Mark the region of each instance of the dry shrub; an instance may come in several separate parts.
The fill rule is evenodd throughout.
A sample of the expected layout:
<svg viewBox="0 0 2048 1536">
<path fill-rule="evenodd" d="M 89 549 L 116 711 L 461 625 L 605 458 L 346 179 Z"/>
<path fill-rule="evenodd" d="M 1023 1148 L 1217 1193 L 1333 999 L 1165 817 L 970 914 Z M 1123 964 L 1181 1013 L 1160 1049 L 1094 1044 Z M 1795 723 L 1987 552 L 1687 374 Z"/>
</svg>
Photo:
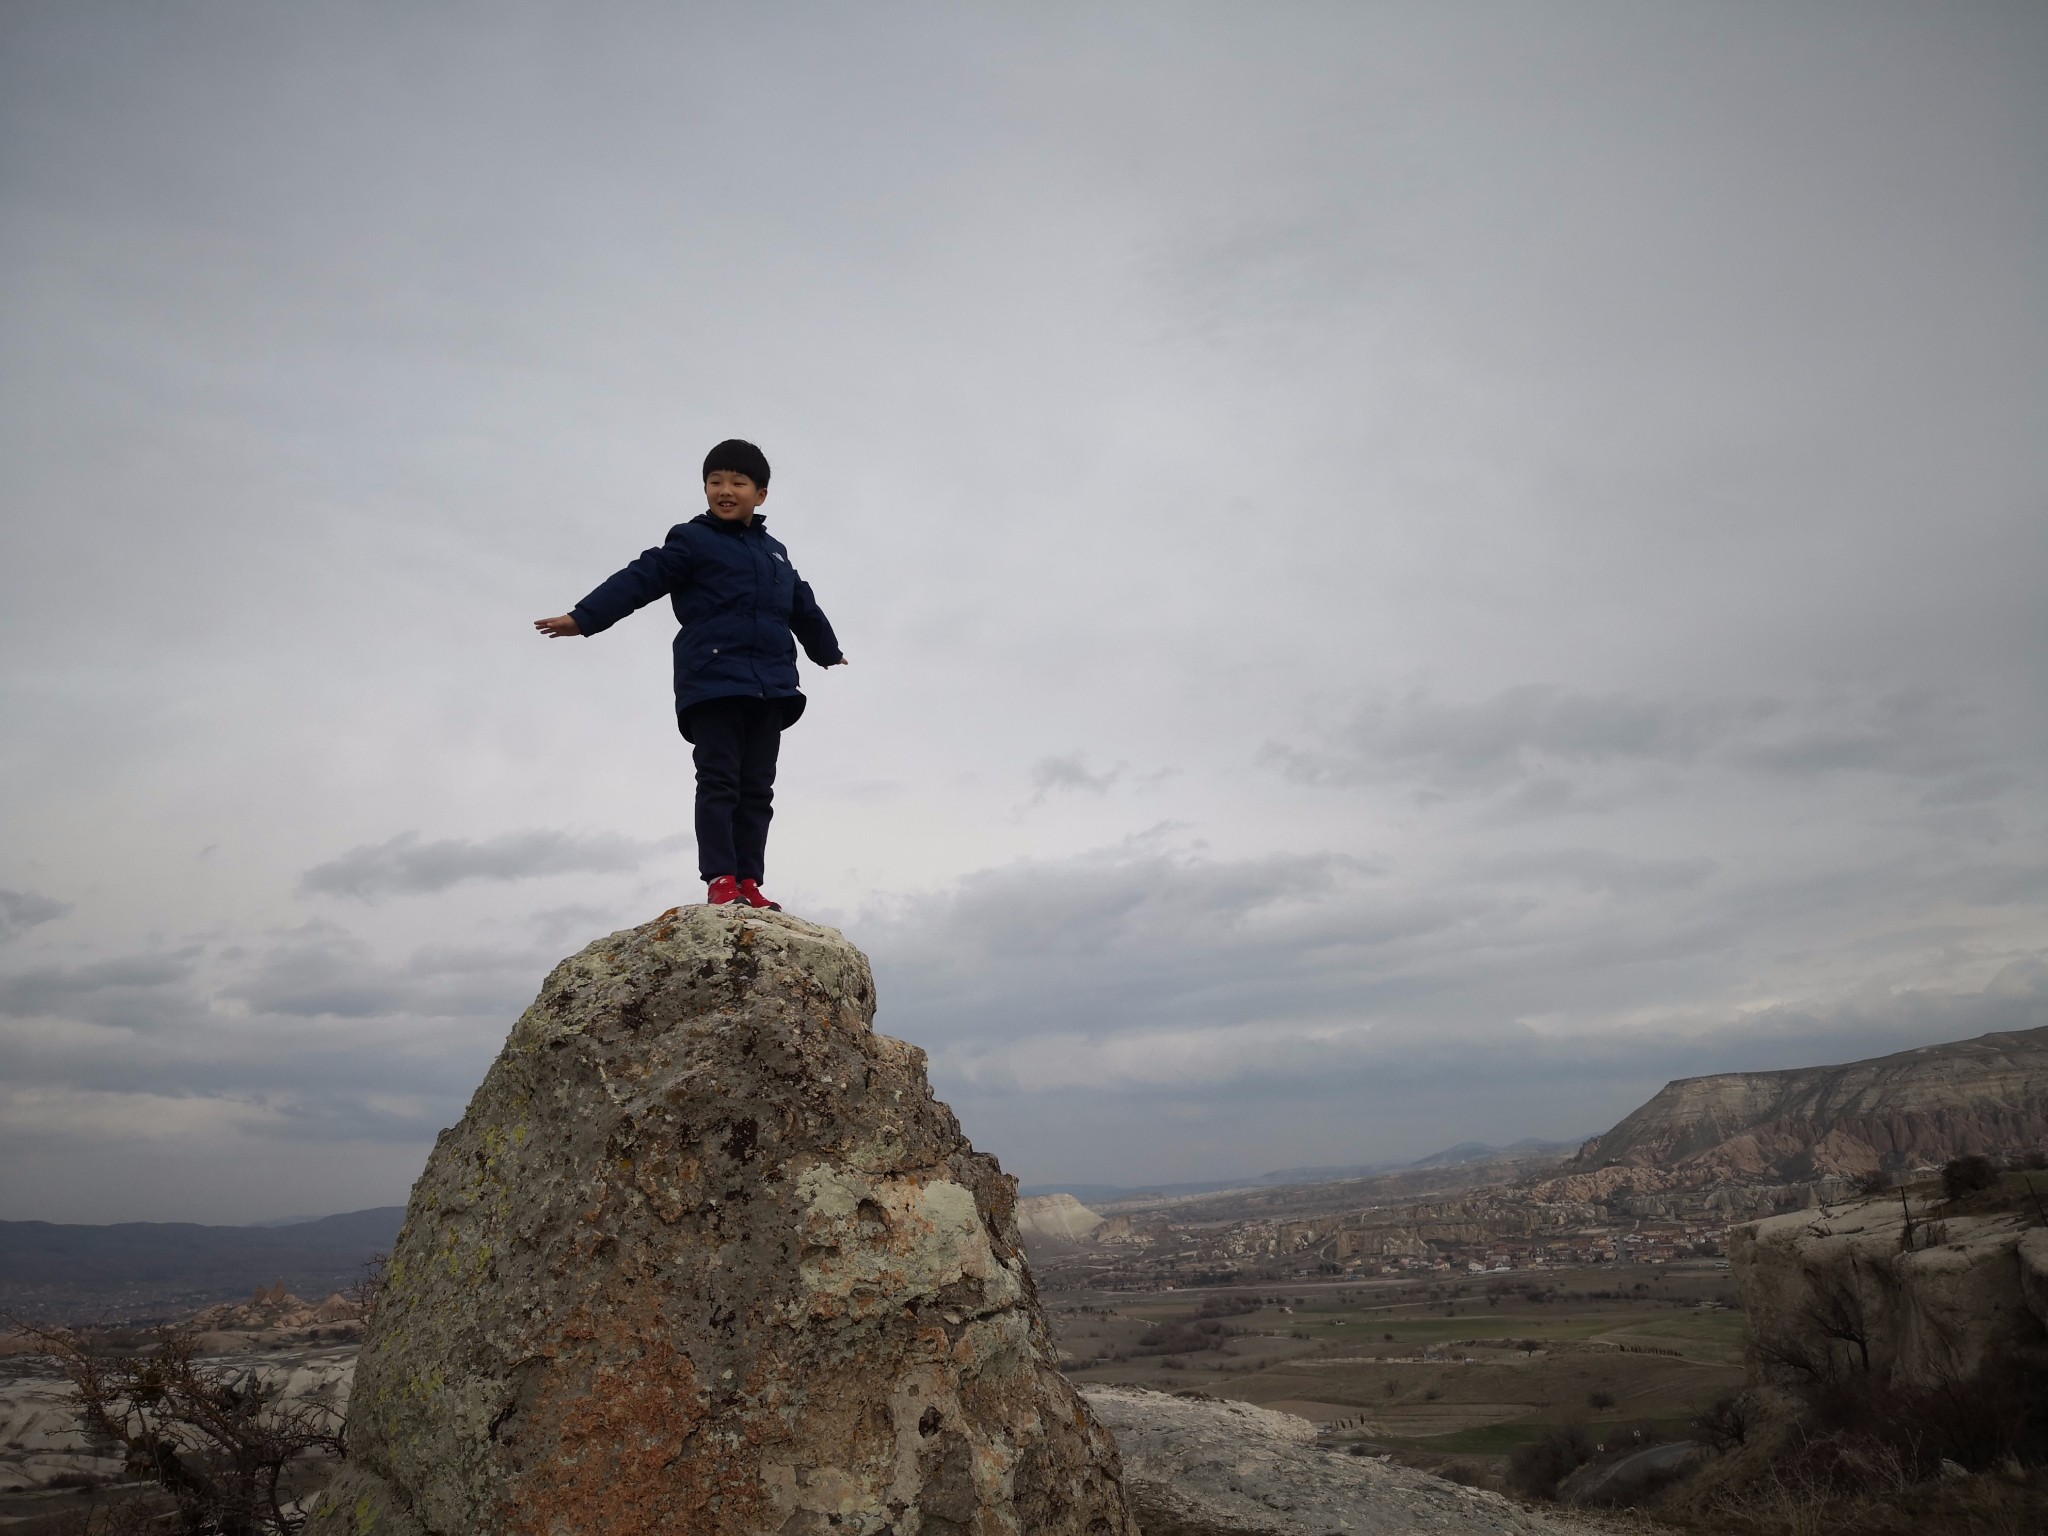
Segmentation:
<svg viewBox="0 0 2048 1536">
<path fill-rule="evenodd" d="M 1998 1170 L 1995 1164 L 1985 1156 L 1973 1154 L 1952 1159 L 1944 1165 L 1940 1173 L 1944 1198 L 1954 1201 L 1994 1186 L 1998 1181 Z"/>
<path fill-rule="evenodd" d="M 1927 1385 L 1904 1384 L 1876 1372 L 1858 1372 L 1812 1383 L 1804 1393 L 1807 1426 L 1818 1440 L 1885 1449 L 1918 1478 L 1933 1477 L 1945 1460 L 1971 1471 L 1984 1471 L 2010 1461 L 2024 1466 L 2048 1464 L 2048 1361 L 2015 1352 L 1999 1358 L 1973 1377 Z"/>
<path fill-rule="evenodd" d="M 1657 1510 L 1658 1520 L 1714 1536 L 2035 1536 L 2048 1527 L 2048 1498 L 2019 1480 L 1980 1476 L 1930 1480 L 1916 1479 L 1897 1457 L 1883 1450 L 1844 1444 L 1828 1447 L 1809 1442 L 1792 1450 L 1749 1455 L 1741 1476 L 1715 1479 L 1711 1474 Z"/>
<path fill-rule="evenodd" d="M 1848 1371 L 1812 1379 L 1777 1411 L 1791 1415 L 1766 1422 L 1760 1405 L 1737 1443 L 1692 1486 L 1658 1509 L 1659 1516 L 1699 1530 L 1754 1536 L 1805 1536 L 1810 1533 L 2033 1533 L 2048 1529 L 2048 1500 L 2040 1489 L 2048 1462 L 2048 1362 L 2016 1354 L 1967 1380 L 1922 1387 L 1898 1383 L 1878 1373 Z"/>
<path fill-rule="evenodd" d="M 1511 1485 L 1530 1498 L 1554 1499 L 1562 1479 L 1592 1459 L 1595 1453 L 1592 1440 L 1583 1427 L 1576 1425 L 1554 1426 L 1538 1439 L 1518 1447 L 1509 1457 L 1507 1475 Z"/>
<path fill-rule="evenodd" d="M 1238 1333 L 1212 1318 L 1193 1321 L 1166 1321 L 1152 1326 L 1137 1342 L 1135 1349 L 1140 1354 L 1174 1354 L 1223 1349 L 1229 1339 Z"/>
<path fill-rule="evenodd" d="M 1759 1418 L 1758 1404 L 1748 1393 L 1724 1395 L 1713 1401 L 1692 1420 L 1692 1427 L 1711 1448 L 1724 1454 L 1746 1443 Z"/>
<path fill-rule="evenodd" d="M 172 1327 L 152 1331 L 148 1347 L 136 1352 L 115 1351 L 93 1334 L 23 1325 L 43 1346 L 73 1387 L 80 1425 L 91 1439 L 122 1456 L 128 1476 L 153 1482 L 169 1496 L 176 1513 L 150 1528 L 196 1536 L 294 1536 L 305 1521 L 291 1505 L 285 1478 L 293 1463 L 310 1453 L 346 1454 L 339 1419 L 326 1405 L 285 1400 L 280 1382 L 259 1372 L 236 1370 L 201 1360 L 193 1333 Z M 145 1520 L 135 1506 L 92 1511 L 101 1524 L 88 1530 L 121 1531 L 120 1522 Z"/>
</svg>

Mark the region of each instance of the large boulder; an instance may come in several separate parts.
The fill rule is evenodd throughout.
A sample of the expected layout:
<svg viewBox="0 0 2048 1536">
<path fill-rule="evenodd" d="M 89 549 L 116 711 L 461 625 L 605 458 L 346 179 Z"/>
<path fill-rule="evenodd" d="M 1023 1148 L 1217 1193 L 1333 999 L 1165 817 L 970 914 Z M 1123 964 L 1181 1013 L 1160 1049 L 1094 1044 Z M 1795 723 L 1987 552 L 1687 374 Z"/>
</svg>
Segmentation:
<svg viewBox="0 0 2048 1536">
<path fill-rule="evenodd" d="M 2035 1225 L 2033 1211 L 1992 1211 L 1942 1217 L 1934 1202 L 1893 1194 L 1765 1219 L 1731 1229 L 1730 1248 L 1734 1282 L 1753 1331 L 1753 1371 L 1762 1379 L 1789 1386 L 1815 1374 L 1868 1368 L 1921 1388 L 1966 1381 L 2007 1360 L 2039 1357 L 2048 1346 L 2048 1231 Z"/>
<path fill-rule="evenodd" d="M 442 1134 L 415 1191 L 366 1340 L 349 1412 L 351 1457 L 310 1526 L 316 1536 L 634 1536 L 657 1532 L 709 1536 L 1135 1536 L 1112 1439 L 1060 1374 L 1015 1227 L 1015 1182 L 969 1144 L 927 1083 L 921 1050 L 873 1032 L 874 987 L 867 960 L 837 932 L 774 912 L 690 906 L 597 942 L 553 970 L 456 1127 Z"/>
</svg>

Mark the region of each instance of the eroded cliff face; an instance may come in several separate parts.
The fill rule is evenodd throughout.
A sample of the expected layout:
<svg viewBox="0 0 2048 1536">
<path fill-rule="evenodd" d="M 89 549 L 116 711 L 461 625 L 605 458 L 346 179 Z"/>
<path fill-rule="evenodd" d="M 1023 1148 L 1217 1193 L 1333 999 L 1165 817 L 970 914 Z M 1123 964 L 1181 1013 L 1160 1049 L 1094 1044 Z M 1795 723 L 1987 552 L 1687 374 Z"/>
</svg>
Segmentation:
<svg viewBox="0 0 2048 1536">
<path fill-rule="evenodd" d="M 658 1532 L 708 1536 L 1134 1536 L 1113 1442 L 1059 1373 L 1016 1230 L 1014 1182 L 970 1146 L 926 1082 L 921 1051 L 871 1031 L 874 990 L 866 959 L 837 933 L 778 913 L 694 906 L 595 943 L 551 973 L 457 1127 L 443 1134 L 414 1193 L 361 1360 L 348 1420 L 353 1457 L 311 1526 L 315 1536 L 637 1536 Z"/>
<path fill-rule="evenodd" d="M 1967 1382 L 2001 1359 L 2036 1355 L 2048 1345 L 2048 1230 L 2026 1212 L 1940 1217 L 1932 1202 L 1915 1199 L 1908 1208 L 1896 1194 L 1770 1218 L 1731 1231 L 1732 1274 L 1756 1344 L 1754 1370 L 1767 1379 L 1791 1386 L 1820 1370 L 1836 1373 L 1867 1369 L 1918 1387 Z"/>
<path fill-rule="evenodd" d="M 1910 1170 L 1966 1154 L 2048 1145 L 2048 1027 L 1933 1046 L 1840 1066 L 1676 1080 L 1606 1133 L 1582 1147 L 1566 1176 L 1598 1171 L 1611 1164 L 1661 1170 L 1682 1180 L 1782 1182 Z"/>
</svg>

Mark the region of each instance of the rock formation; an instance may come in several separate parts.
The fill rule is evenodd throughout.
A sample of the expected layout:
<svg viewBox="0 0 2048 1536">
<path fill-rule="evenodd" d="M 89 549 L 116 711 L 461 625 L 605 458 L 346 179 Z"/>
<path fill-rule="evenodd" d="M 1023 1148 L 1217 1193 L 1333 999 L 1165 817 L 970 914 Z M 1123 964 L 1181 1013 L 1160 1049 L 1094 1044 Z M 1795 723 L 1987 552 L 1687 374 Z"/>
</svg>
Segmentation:
<svg viewBox="0 0 2048 1536">
<path fill-rule="evenodd" d="M 1936 1045 L 1839 1066 L 1721 1075 L 1674 1081 L 1606 1133 L 1586 1143 L 1569 1170 L 1579 1174 L 1616 1164 L 1694 1175 L 1699 1179 L 1783 1183 L 1820 1177 L 1906 1171 L 1962 1155 L 2048 1146 L 2048 1027 Z"/>
<path fill-rule="evenodd" d="M 1474 1489 L 1382 1459 L 1346 1456 L 1320 1444 L 1309 1421 L 1250 1404 L 1130 1388 L 1089 1387 L 1086 1400 L 1116 1433 L 1125 1458 L 1127 1482 L 1144 1536 L 1411 1536 L 1421 1531 L 1447 1536 L 1559 1536 L 1588 1528 L 1566 1516 L 1537 1513 L 1495 1493 Z"/>
<path fill-rule="evenodd" d="M 337 1292 L 315 1304 L 276 1287 L 259 1287 L 254 1298 L 247 1303 L 219 1305 L 196 1312 L 183 1325 L 195 1331 L 245 1331 L 305 1328 L 328 1324 L 360 1322 L 363 1312 L 361 1304 Z"/>
<path fill-rule="evenodd" d="M 823 1536 L 1134 1536 L 1112 1439 L 1059 1373 L 1016 1228 L 1014 1182 L 970 1146 L 925 1079 L 922 1051 L 871 1031 L 874 991 L 866 959 L 837 933 L 775 912 L 692 906 L 597 942 L 553 970 L 455 1129 L 443 1133 L 415 1190 L 363 1351 L 348 1418 L 352 1456 L 310 1525 L 314 1536 Z"/>
<path fill-rule="evenodd" d="M 1730 1246 L 1733 1276 L 1757 1346 L 1755 1368 L 1766 1377 L 1791 1385 L 1808 1372 L 1786 1362 L 1801 1355 L 1820 1366 L 1832 1352 L 1836 1369 L 1869 1369 L 1920 1387 L 1967 1381 L 1995 1361 L 2039 1354 L 2048 1344 L 2048 1232 L 2029 1210 L 1937 1216 L 1930 1202 L 1915 1198 L 1909 1208 L 1893 1193 L 1823 1210 L 1791 1213 L 1733 1229 Z M 1905 1229 L 1909 1214 L 1915 1226 L 1910 1247 Z"/>
<path fill-rule="evenodd" d="M 1104 1218 L 1081 1203 L 1072 1194 L 1056 1194 L 1023 1198 L 1019 1201 L 1017 1217 L 1020 1231 L 1027 1240 L 1044 1240 L 1068 1244 L 1086 1241 L 1104 1224 Z"/>
</svg>

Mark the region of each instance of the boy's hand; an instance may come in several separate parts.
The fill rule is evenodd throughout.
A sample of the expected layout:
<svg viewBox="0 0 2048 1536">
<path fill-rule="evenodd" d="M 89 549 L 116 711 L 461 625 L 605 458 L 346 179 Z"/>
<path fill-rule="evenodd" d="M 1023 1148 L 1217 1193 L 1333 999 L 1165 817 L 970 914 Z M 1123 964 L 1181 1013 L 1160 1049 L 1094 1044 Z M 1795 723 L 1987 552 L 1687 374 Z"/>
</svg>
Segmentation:
<svg viewBox="0 0 2048 1536">
<path fill-rule="evenodd" d="M 564 615 L 534 621 L 534 627 L 543 635 L 550 638 L 557 638 L 578 636 L 582 633 L 573 615 Z"/>
</svg>

